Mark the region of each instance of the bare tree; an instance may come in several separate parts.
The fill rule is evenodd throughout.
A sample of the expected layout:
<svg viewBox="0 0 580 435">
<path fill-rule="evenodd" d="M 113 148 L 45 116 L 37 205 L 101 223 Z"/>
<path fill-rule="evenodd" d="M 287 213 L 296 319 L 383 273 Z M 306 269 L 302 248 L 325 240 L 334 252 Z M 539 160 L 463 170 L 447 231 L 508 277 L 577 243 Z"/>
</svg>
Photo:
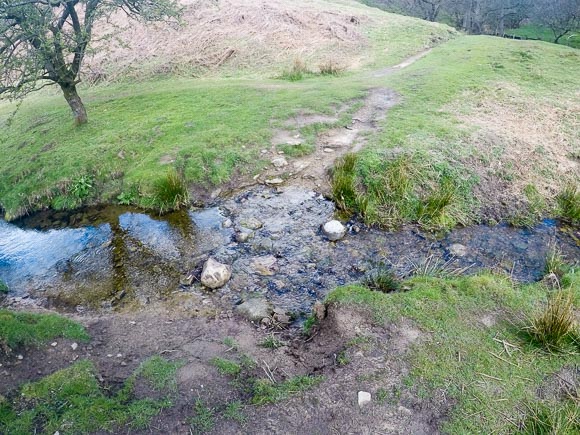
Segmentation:
<svg viewBox="0 0 580 435">
<path fill-rule="evenodd" d="M 78 125 L 88 122 L 86 110 L 77 90 L 82 63 L 93 34 L 94 27 L 99 21 L 103 21 L 116 11 L 122 10 L 131 18 L 147 21 L 157 21 L 169 19 L 179 14 L 179 8 L 175 0 L 0 0 L 0 96 L 17 98 L 48 85 L 59 85 Z"/>
<path fill-rule="evenodd" d="M 535 16 L 535 21 L 549 28 L 552 32 L 554 36 L 554 43 L 558 43 L 562 37 L 580 28 L 580 0 L 540 0 L 536 7 Z"/>
</svg>

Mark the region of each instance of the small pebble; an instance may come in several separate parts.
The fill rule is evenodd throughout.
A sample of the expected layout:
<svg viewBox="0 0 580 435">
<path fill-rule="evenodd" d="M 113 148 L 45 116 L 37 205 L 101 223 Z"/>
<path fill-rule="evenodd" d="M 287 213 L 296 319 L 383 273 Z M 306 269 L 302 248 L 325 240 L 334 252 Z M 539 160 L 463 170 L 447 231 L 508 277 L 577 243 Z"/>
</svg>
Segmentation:
<svg viewBox="0 0 580 435">
<path fill-rule="evenodd" d="M 53 347 L 55 347 L 59 344 L 56 342 L 55 342 L 51 343 L 52 348 Z"/>
<path fill-rule="evenodd" d="M 73 351 L 77 349 L 78 348 L 78 344 L 75 342 L 71 344 L 71 347 Z"/>
<path fill-rule="evenodd" d="M 371 394 L 368 392 L 363 391 L 359 391 L 358 394 L 358 405 L 361 407 L 371 402 Z"/>
</svg>

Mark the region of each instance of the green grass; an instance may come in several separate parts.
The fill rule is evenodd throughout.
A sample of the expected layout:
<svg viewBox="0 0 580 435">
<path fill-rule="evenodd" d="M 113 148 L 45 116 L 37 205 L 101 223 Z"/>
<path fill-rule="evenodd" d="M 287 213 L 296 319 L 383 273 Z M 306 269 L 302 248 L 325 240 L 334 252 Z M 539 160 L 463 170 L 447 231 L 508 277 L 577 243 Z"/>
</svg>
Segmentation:
<svg viewBox="0 0 580 435">
<path fill-rule="evenodd" d="M 548 42 L 554 42 L 555 37 L 552 31 L 548 28 L 537 25 L 531 24 L 522 26 L 516 29 L 511 29 L 506 32 L 507 34 L 533 39 L 537 39 Z M 580 48 L 580 28 L 577 31 L 569 33 L 560 39 L 559 44 L 566 45 L 576 48 Z"/>
<path fill-rule="evenodd" d="M 566 186 L 558 196 L 557 199 L 559 214 L 562 218 L 569 221 L 574 224 L 580 224 L 580 189 L 578 184 L 570 184 Z"/>
<path fill-rule="evenodd" d="M 260 346 L 265 348 L 272 349 L 274 350 L 284 346 L 284 343 L 278 339 L 272 334 L 271 334 L 260 343 Z"/>
<path fill-rule="evenodd" d="M 83 326 L 62 316 L 51 314 L 41 314 L 18 312 L 11 311 L 4 309 L 0 309 L 0 348 L 15 349 L 21 346 L 40 345 L 58 338 L 63 338 L 72 340 L 85 341 L 89 341 L 89 336 Z"/>
<path fill-rule="evenodd" d="M 244 413 L 244 404 L 240 401 L 235 401 L 228 404 L 223 412 L 223 417 L 230 420 L 235 421 L 241 425 L 243 425 L 248 421 L 248 417 Z"/>
<path fill-rule="evenodd" d="M 255 405 L 273 404 L 285 400 L 291 396 L 307 390 L 316 386 L 322 382 L 323 378 L 319 376 L 298 376 L 278 383 L 274 383 L 265 379 L 259 379 L 254 382 L 251 403 Z"/>
<path fill-rule="evenodd" d="M 335 76 L 305 77 L 296 83 L 273 80 L 209 78 L 192 80 L 179 79 L 97 87 L 83 90 L 90 116 L 89 125 L 74 129 L 62 97 L 45 92 L 26 101 L 9 126 L 7 120 L 14 106 L 0 105 L 0 120 L 4 133 L 0 139 L 0 203 L 8 220 L 45 206 L 61 209 L 97 202 L 120 202 L 164 210 L 187 203 L 183 186 L 193 192 L 213 190 L 217 186 L 262 172 L 270 164 L 259 152 L 268 147 L 275 128 L 284 128 L 284 121 L 300 113 L 332 114 L 344 103 L 354 104 L 371 87 L 389 87 L 399 92 L 402 101 L 391 109 L 380 133 L 369 135 L 366 148 L 355 157 L 348 156 L 337 166 L 333 178 L 333 196 L 343 211 L 359 213 L 367 223 L 395 228 L 407 222 L 417 222 L 427 231 L 438 231 L 479 221 L 481 207 L 501 208 L 501 204 L 492 197 L 498 186 L 485 187 L 491 195 L 480 195 L 475 187 L 482 181 L 481 171 L 493 171 L 487 178 L 504 180 L 515 192 L 513 202 L 521 198 L 529 207 L 521 216 L 500 215 L 496 217 L 529 227 L 541 215 L 568 214 L 575 217 L 574 196 L 563 198 L 558 205 L 549 192 L 578 181 L 572 173 L 566 181 L 540 147 L 529 156 L 537 159 L 520 173 L 508 158 L 512 148 L 508 142 L 481 143 L 477 135 L 486 131 L 458 118 L 477 112 L 482 102 L 490 101 L 512 106 L 525 117 L 544 107 L 565 110 L 580 83 L 576 69 L 580 55 L 572 48 L 529 41 L 512 41 L 496 37 L 470 36 L 451 39 L 411 66 L 383 78 L 369 76 L 368 71 L 350 72 Z M 367 30 L 375 48 L 373 66 L 386 66 L 420 50 L 418 42 L 429 40 L 428 33 L 446 39 L 452 36 L 445 26 L 424 28 L 412 39 L 405 30 L 399 38 L 393 28 L 409 26 L 409 18 L 391 16 L 393 27 Z M 301 129 L 308 142 L 299 147 L 279 146 L 290 157 L 311 153 L 316 134 L 329 126 L 317 125 Z M 570 117 L 559 117 L 561 135 L 573 144 L 579 135 Z M 168 174 L 179 174 L 178 183 L 160 183 Z M 385 54 L 386 37 L 393 38 Z"/>
<path fill-rule="evenodd" d="M 269 163 L 261 160 L 260 150 L 269 147 L 274 127 L 281 127 L 283 121 L 298 113 L 333 113 L 336 107 L 363 94 L 368 85 L 354 70 L 338 75 L 338 63 L 330 53 L 318 53 L 286 68 L 286 61 L 267 65 L 266 71 L 258 67 L 232 71 L 227 68 L 208 77 L 194 79 L 167 77 L 149 81 L 106 84 L 80 90 L 89 112 L 89 125 L 74 129 L 66 102 L 56 90 L 46 90 L 28 98 L 13 117 L 16 104 L 0 103 L 0 206 L 9 220 L 40 208 L 71 209 L 86 203 L 118 202 L 152 208 L 162 208 L 176 205 L 171 195 L 168 201 L 158 201 L 155 184 L 171 170 L 176 171 L 191 191 L 210 190 L 239 176 L 254 176 Z M 354 3 L 348 6 L 357 15 L 372 17 L 361 22 L 360 31 L 366 42 L 357 63 L 364 69 L 394 65 L 434 43 L 455 37 L 459 34 L 446 26 L 386 13 Z M 287 78 L 300 81 L 290 82 L 264 78 L 284 69 L 291 71 Z M 312 143 L 287 150 L 302 155 L 312 152 Z M 317 6 L 325 9 L 344 8 L 342 3 L 324 2 Z M 154 65 L 141 65 L 145 78 Z M 138 70 L 128 77 L 142 76 Z M 317 68 L 322 74 L 307 73 Z"/>
<path fill-rule="evenodd" d="M 8 294 L 9 290 L 9 288 L 5 282 L 1 280 L 0 281 L 0 295 L 3 295 Z"/>
<path fill-rule="evenodd" d="M 149 382 L 154 389 L 158 391 L 176 391 L 177 387 L 176 378 L 176 371 L 185 364 L 179 361 L 175 362 L 169 361 L 159 356 L 153 356 L 142 363 L 136 372 L 138 376 L 140 376 Z"/>
<path fill-rule="evenodd" d="M 213 366 L 217 368 L 218 372 L 223 375 L 236 376 L 240 374 L 242 370 L 242 366 L 236 362 L 227 359 L 216 357 L 210 361 Z"/>
<path fill-rule="evenodd" d="M 40 207 L 73 208 L 85 203 L 124 200 L 146 207 L 173 206 L 173 194 L 160 199 L 156 180 L 164 179 L 169 171 L 176 171 L 187 185 L 194 184 L 203 189 L 209 189 L 228 181 L 234 176 L 251 176 L 269 162 L 261 161 L 260 150 L 268 146 L 272 135 L 272 121 L 276 126 L 300 111 L 331 114 L 333 105 L 361 96 L 364 88 L 360 83 L 346 81 L 337 86 L 332 78 L 312 78 L 296 84 L 277 86 L 275 81 L 229 80 L 222 79 L 190 80 L 183 79 L 97 87 L 82 91 L 90 116 L 89 124 L 80 128 L 72 126 L 66 104 L 60 95 L 46 93 L 34 95 L 24 103 L 10 126 L 6 123 L 13 107 L 0 104 L 0 122 L 3 132 L 0 143 L 0 204 L 9 220 Z"/>
<path fill-rule="evenodd" d="M 203 434 L 208 432 L 212 430 L 215 424 L 215 410 L 206 406 L 200 398 L 195 402 L 193 412 L 195 413 L 188 420 L 192 433 L 197 434 Z"/>
<path fill-rule="evenodd" d="M 361 286 L 349 286 L 337 288 L 327 298 L 327 303 L 338 303 L 365 309 L 377 324 L 387 321 L 399 322 L 402 317 L 410 320 L 423 332 L 421 341 L 411 348 L 409 356 L 410 374 L 404 384 L 423 400 L 441 389 L 455 403 L 448 419 L 441 429 L 447 433 L 508 433 L 516 431 L 516 427 L 525 417 L 529 405 L 540 401 L 536 396 L 538 388 L 564 366 L 578 363 L 578 351 L 571 348 L 562 353 L 546 352 L 531 341 L 525 331 L 528 319 L 533 317 L 548 302 L 550 291 L 540 283 L 528 285 L 514 284 L 508 277 L 485 273 L 475 276 L 450 278 L 414 277 L 403 283 L 411 289 L 407 292 L 386 294 L 372 291 Z M 577 310 L 580 303 L 580 272 L 576 270 L 564 276 L 562 286 L 573 295 L 573 303 Z M 481 319 L 487 315 L 494 315 L 495 323 L 489 327 L 484 326 Z"/>
<path fill-rule="evenodd" d="M 515 41 L 483 36 L 469 36 L 455 39 L 435 48 L 429 55 L 385 80 L 403 96 L 403 101 L 389 111 L 388 121 L 384 124 L 382 133 L 371 137 L 367 146 L 358 156 L 354 170 L 357 179 L 341 182 L 340 192 L 348 192 L 343 202 L 349 208 L 355 207 L 368 223 L 376 223 L 393 228 L 405 222 L 417 221 L 428 230 L 448 229 L 458 224 L 467 224 L 480 219 L 479 211 L 482 206 L 500 207 L 500 203 L 489 202 L 497 188 L 489 187 L 490 197 L 474 195 L 474 187 L 482 181 L 480 172 L 496 166 L 506 171 L 502 178 L 510 185 L 522 184 L 521 174 L 509 168 L 514 164 L 508 160 L 510 148 L 491 148 L 477 137 L 484 129 L 459 120 L 458 116 L 467 116 L 478 110 L 478 104 L 488 101 L 513 106 L 513 111 L 525 118 L 531 115 L 524 111 L 535 102 L 566 110 L 569 101 L 575 101 L 574 90 L 580 86 L 580 78 L 575 72 L 580 56 L 574 49 L 528 41 Z M 540 148 L 533 156 L 539 162 L 524 169 L 528 185 L 541 185 L 547 181 L 560 187 L 567 181 L 544 156 Z M 556 214 L 554 200 L 546 191 L 528 187 L 519 194 L 524 198 L 530 197 L 535 220 L 537 213 Z M 562 119 L 560 127 L 573 144 L 578 134 L 571 119 Z M 529 103 L 526 107 L 517 107 L 510 98 L 514 90 Z M 364 195 L 365 201 L 353 201 L 358 195 Z M 341 195 L 334 195 L 340 202 Z"/>
<path fill-rule="evenodd" d="M 171 404 L 168 400 L 138 399 L 133 398 L 134 375 L 128 380 L 120 391 L 112 395 L 106 394 L 99 384 L 94 365 L 88 361 L 80 361 L 65 369 L 59 371 L 36 382 L 24 385 L 13 404 L 7 401 L 0 404 L 0 432 L 21 435 L 40 432 L 50 434 L 58 432 L 62 434 L 92 433 L 99 431 L 114 431 L 122 426 L 134 429 L 145 429 L 153 417 Z"/>
</svg>

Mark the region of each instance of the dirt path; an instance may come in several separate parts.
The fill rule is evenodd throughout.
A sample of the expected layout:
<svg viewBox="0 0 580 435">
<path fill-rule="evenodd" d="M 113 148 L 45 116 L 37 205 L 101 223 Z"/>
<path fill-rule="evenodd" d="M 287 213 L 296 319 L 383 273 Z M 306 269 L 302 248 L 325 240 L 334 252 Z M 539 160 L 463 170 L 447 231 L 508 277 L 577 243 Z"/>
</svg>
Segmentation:
<svg viewBox="0 0 580 435">
<path fill-rule="evenodd" d="M 434 433 L 439 419 L 445 415 L 446 403 L 435 406 L 403 391 L 402 379 L 409 371 L 404 357 L 410 345 L 421 339 L 422 333 L 409 325 L 388 324 L 378 327 L 367 323 L 368 315 L 330 306 L 326 317 L 310 339 L 294 331 L 265 329 L 227 315 L 211 319 L 200 317 L 192 318 L 184 311 L 156 306 L 134 313 L 78 318 L 88 326 L 92 341 L 73 350 L 70 341 L 59 340 L 39 348 L 20 351 L 21 357 L 0 355 L 0 394 L 10 397 L 23 382 L 36 380 L 81 359 L 91 360 L 98 369 L 101 385 L 114 392 L 147 357 L 157 355 L 184 363 L 177 376 L 177 394 L 172 398 L 173 406 L 154 418 L 148 430 L 140 431 L 126 430 L 122 433 L 191 434 L 188 419 L 194 415 L 194 404 L 198 399 L 215 412 L 213 427 L 206 434 L 288 434 L 309 433 L 326 434 L 345 433 L 356 434 L 379 433 Z M 266 379 L 266 370 L 278 382 L 305 375 L 324 377 L 320 385 L 277 404 L 253 406 L 247 389 L 238 385 L 253 379 Z M 256 365 L 235 382 L 233 377 L 221 375 L 211 361 L 217 357 L 238 361 L 245 356 L 254 361 Z M 228 404 L 240 400 L 248 423 L 242 424 L 224 418 L 223 411 Z M 265 348 L 259 345 L 272 334 L 283 344 L 277 349 Z M 358 391 L 366 391 L 372 393 L 373 401 L 361 408 L 358 403 Z M 236 343 L 236 349 L 223 342 L 227 336 Z"/>
<path fill-rule="evenodd" d="M 306 140 L 300 132 L 301 128 L 317 124 L 337 124 L 342 114 L 358 102 L 355 101 L 339 108 L 334 116 L 314 115 L 299 115 L 287 121 L 284 128 L 276 130 L 272 142 L 272 149 L 263 151 L 263 157 L 271 159 L 272 167 L 256 178 L 257 182 L 269 185 L 284 185 L 296 186 L 326 194 L 330 193 L 329 172 L 337 158 L 349 152 L 359 152 L 365 145 L 369 135 L 380 131 L 380 122 L 385 119 L 388 110 L 397 104 L 401 98 L 392 90 L 385 88 L 372 88 L 361 102 L 361 106 L 353 115 L 347 124 L 333 127 L 317 135 L 313 152 L 305 156 L 296 158 L 286 157 L 279 150 L 279 146 L 304 146 Z M 406 59 L 398 65 L 373 71 L 369 74 L 369 78 L 381 78 L 407 67 L 429 54 L 432 49 L 428 49 Z"/>
</svg>

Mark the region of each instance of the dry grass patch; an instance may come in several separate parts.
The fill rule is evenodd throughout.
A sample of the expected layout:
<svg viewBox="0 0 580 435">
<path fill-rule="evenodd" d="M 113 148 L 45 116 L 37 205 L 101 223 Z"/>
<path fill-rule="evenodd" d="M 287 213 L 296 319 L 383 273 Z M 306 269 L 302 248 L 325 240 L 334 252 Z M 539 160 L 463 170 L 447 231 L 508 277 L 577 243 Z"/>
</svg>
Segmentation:
<svg viewBox="0 0 580 435">
<path fill-rule="evenodd" d="M 112 50 L 96 50 L 86 58 L 85 80 L 91 82 L 117 80 L 127 76 L 140 79 L 157 75 L 204 75 L 220 71 L 229 75 L 252 74 L 274 76 L 291 67 L 294 58 L 302 58 L 312 69 L 331 60 L 342 69 L 353 70 L 376 62 L 375 53 L 381 53 L 381 61 L 395 63 L 425 47 L 447 39 L 455 34 L 450 28 L 369 8 L 354 1 L 332 0 L 180 0 L 184 7 L 183 26 L 129 24 L 124 15 L 118 13 L 105 33 L 113 31 L 116 38 L 103 40 L 103 45 L 118 41 Z"/>
<path fill-rule="evenodd" d="M 487 207 L 514 202 L 514 209 L 523 205 L 530 209 L 535 208 L 535 198 L 527 194 L 532 188 L 553 207 L 556 194 L 569 182 L 580 179 L 580 162 L 576 157 L 580 148 L 580 101 L 565 96 L 537 98 L 528 97 L 518 86 L 511 84 L 496 85 L 492 93 L 483 97 L 477 94 L 469 93 L 461 100 L 474 102 L 466 109 L 463 103 L 458 103 L 449 109 L 464 125 L 477 128 L 466 141 L 476 157 L 470 159 L 469 165 L 474 167 L 481 180 L 476 192 L 481 202 Z"/>
</svg>

